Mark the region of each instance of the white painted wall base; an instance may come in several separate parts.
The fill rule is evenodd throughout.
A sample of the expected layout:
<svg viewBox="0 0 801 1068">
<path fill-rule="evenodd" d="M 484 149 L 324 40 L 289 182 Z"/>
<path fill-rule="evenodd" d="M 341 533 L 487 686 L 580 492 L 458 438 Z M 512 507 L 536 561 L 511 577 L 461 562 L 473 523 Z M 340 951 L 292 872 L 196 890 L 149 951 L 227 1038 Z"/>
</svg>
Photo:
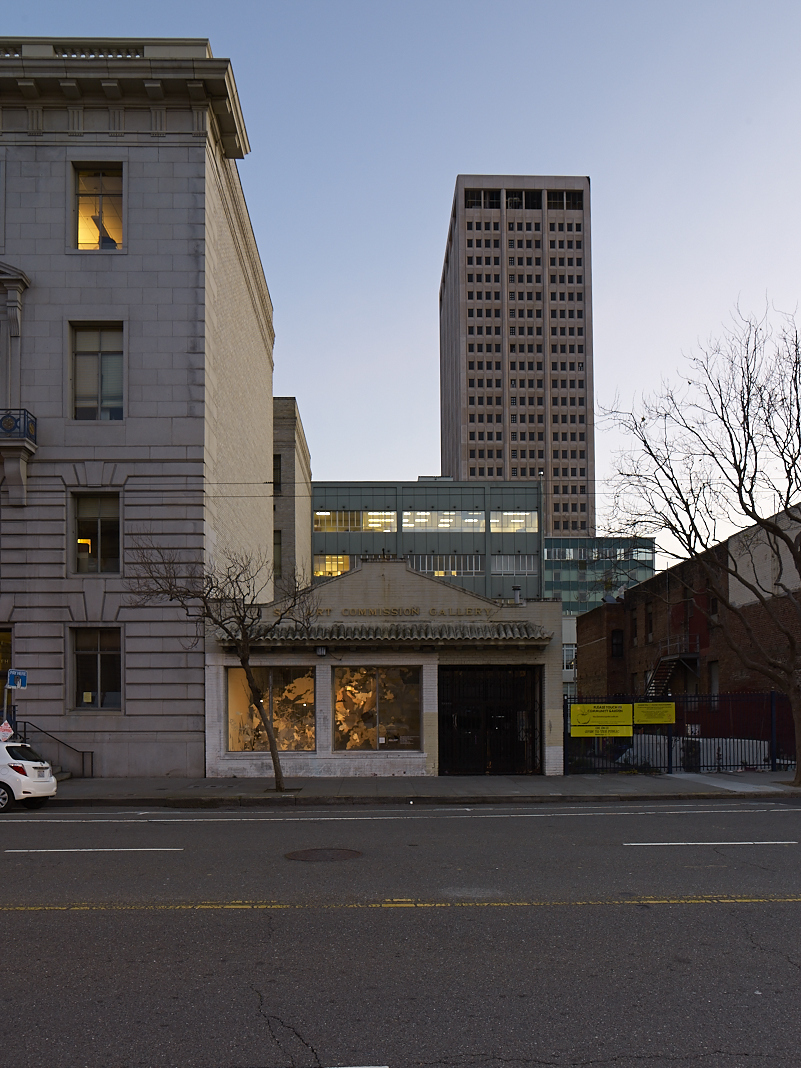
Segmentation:
<svg viewBox="0 0 801 1068">
<path fill-rule="evenodd" d="M 426 769 L 426 753 L 361 753 L 319 754 L 311 752 L 284 752 L 280 754 L 282 771 L 287 778 L 298 777 L 369 777 L 424 776 L 432 773 Z M 272 777 L 273 773 L 271 758 L 268 752 L 261 753 L 227 753 L 207 762 L 207 776 L 212 777 Z"/>
<path fill-rule="evenodd" d="M 550 745 L 545 747 L 544 752 L 544 774 L 547 776 L 562 776 L 564 772 L 564 749 L 562 745 Z"/>
</svg>

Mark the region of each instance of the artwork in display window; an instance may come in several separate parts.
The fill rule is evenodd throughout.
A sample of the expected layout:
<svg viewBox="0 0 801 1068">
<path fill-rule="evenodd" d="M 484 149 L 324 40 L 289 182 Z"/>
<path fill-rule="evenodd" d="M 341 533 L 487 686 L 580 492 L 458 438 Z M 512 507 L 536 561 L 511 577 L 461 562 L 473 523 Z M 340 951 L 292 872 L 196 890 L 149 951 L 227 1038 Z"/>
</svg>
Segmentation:
<svg viewBox="0 0 801 1068">
<path fill-rule="evenodd" d="M 270 710 L 278 749 L 282 751 L 309 751 L 315 749 L 315 688 L 313 667 L 255 667 L 254 674 L 265 695 L 264 700 Z M 251 703 L 244 668 L 228 668 L 228 748 L 230 752 L 269 752 L 269 744 L 266 731 L 259 714 Z"/>
<path fill-rule="evenodd" d="M 360 750 L 375 751 L 420 749 L 420 668 L 403 667 L 336 668 L 334 672 L 334 750 Z"/>
</svg>

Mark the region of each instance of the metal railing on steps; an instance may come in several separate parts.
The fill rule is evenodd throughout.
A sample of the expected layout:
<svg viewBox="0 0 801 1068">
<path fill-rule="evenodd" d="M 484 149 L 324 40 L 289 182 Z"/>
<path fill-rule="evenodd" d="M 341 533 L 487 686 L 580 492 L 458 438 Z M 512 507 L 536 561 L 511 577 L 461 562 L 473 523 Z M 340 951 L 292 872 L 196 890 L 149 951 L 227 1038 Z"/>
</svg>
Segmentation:
<svg viewBox="0 0 801 1068">
<path fill-rule="evenodd" d="M 30 721 L 19 720 L 16 725 L 17 732 L 22 738 L 24 742 L 28 742 L 28 727 L 40 734 L 44 735 L 60 746 L 63 746 L 79 756 L 81 761 L 80 777 L 93 777 L 94 752 L 80 750 Z"/>
</svg>

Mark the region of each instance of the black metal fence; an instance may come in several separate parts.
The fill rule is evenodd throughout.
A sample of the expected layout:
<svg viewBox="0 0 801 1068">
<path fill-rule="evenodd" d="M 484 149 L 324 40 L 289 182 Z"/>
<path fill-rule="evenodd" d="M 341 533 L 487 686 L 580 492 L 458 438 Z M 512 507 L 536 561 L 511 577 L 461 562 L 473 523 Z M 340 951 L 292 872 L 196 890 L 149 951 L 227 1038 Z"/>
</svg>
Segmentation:
<svg viewBox="0 0 801 1068">
<path fill-rule="evenodd" d="M 740 770 L 781 770 L 795 767 L 795 734 L 789 700 L 784 694 L 766 693 L 699 695 L 671 695 L 661 700 L 675 703 L 676 720 L 674 725 L 635 725 L 631 736 L 595 738 L 570 737 L 570 704 L 621 704 L 648 703 L 643 696 L 619 696 L 565 698 L 564 717 L 564 774 L 611 772 L 710 772 Z"/>
</svg>

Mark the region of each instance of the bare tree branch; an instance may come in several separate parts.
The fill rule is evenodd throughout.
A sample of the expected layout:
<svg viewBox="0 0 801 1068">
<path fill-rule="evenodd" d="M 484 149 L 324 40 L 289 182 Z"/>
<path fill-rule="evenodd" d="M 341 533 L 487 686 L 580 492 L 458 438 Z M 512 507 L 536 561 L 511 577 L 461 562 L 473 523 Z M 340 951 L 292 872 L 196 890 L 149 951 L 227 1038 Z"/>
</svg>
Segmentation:
<svg viewBox="0 0 801 1068">
<path fill-rule="evenodd" d="M 207 637 L 233 649 L 245 674 L 252 706 L 261 720 L 267 736 L 275 775 L 276 790 L 283 791 L 285 787 L 270 709 L 264 704 L 265 694 L 251 663 L 254 649 L 268 641 L 286 624 L 291 624 L 295 632 L 307 631 L 318 614 L 316 598 L 304 576 L 293 575 L 276 580 L 270 558 L 265 553 L 247 554 L 230 551 L 221 553 L 204 567 L 195 557 L 164 547 L 150 532 L 133 536 L 128 554 L 127 605 L 142 606 L 158 603 L 175 605 L 195 624 L 196 640 Z"/>
<path fill-rule="evenodd" d="M 627 410 L 618 402 L 604 413 L 628 433 L 632 445 L 616 454 L 610 519 L 612 532 L 630 536 L 667 535 L 667 551 L 676 560 L 695 561 L 708 591 L 722 606 L 721 634 L 743 663 L 789 695 L 795 724 L 797 759 L 801 754 L 801 445 L 801 338 L 792 316 L 782 316 L 775 328 L 768 314 L 758 317 L 744 315 L 737 309 L 731 328 L 689 359 L 677 385 L 664 382 L 658 391 Z M 769 627 L 754 626 L 754 607 Z M 796 785 L 801 785 L 801 760 L 797 760 Z"/>
</svg>

